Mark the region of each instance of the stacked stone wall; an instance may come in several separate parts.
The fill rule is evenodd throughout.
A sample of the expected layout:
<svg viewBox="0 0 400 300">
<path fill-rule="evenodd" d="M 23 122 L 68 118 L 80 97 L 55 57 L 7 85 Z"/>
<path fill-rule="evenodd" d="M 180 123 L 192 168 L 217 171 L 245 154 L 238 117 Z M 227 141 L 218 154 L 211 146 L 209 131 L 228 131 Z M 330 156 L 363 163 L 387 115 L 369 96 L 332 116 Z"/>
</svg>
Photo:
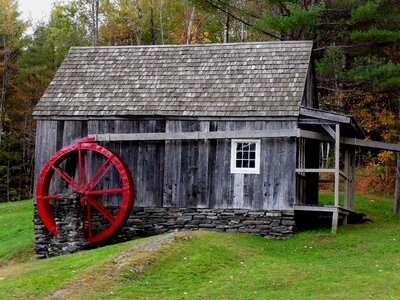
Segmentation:
<svg viewBox="0 0 400 300">
<path fill-rule="evenodd" d="M 140 236 L 146 236 L 179 230 L 207 230 L 223 232 L 236 232 L 253 234 L 262 236 L 273 239 L 283 239 L 291 236 L 295 228 L 295 220 L 294 211 L 290 210 L 276 210 L 268 211 L 260 210 L 256 211 L 243 209 L 219 209 L 197 208 L 135 208 L 123 227 L 118 230 L 111 238 L 101 244 L 104 244 L 125 241 Z M 60 221 L 59 226 L 63 226 L 67 228 L 67 244 L 58 245 L 59 237 L 53 237 L 42 224 L 35 209 L 35 250 L 38 257 L 46 257 L 74 252 L 76 246 L 81 249 L 95 246 L 97 245 L 86 245 L 82 243 L 82 236 L 77 236 L 77 240 L 71 239 L 71 232 L 68 233 L 68 228 L 74 227 L 73 231 L 78 230 L 80 225 L 76 223 L 76 217 L 68 220 L 64 221 L 58 217 L 55 219 Z M 104 226 L 103 221 L 98 227 Z M 71 220 L 74 224 L 70 224 Z M 61 241 L 65 239 L 61 237 Z"/>
</svg>

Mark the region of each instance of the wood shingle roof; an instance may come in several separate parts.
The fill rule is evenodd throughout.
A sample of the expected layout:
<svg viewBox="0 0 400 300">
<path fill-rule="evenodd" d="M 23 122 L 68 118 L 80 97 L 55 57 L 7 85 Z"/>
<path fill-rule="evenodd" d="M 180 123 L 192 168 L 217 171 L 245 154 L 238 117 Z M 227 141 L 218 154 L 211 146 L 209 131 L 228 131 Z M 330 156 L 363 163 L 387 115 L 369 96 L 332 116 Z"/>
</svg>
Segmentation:
<svg viewBox="0 0 400 300">
<path fill-rule="evenodd" d="M 311 57 L 312 42 L 308 41 L 294 42 L 274 42 L 190 45 L 158 46 L 78 47 L 71 49 L 33 113 L 35 117 L 110 116 L 201 116 L 240 117 L 285 116 L 298 116 L 304 90 Z"/>
</svg>

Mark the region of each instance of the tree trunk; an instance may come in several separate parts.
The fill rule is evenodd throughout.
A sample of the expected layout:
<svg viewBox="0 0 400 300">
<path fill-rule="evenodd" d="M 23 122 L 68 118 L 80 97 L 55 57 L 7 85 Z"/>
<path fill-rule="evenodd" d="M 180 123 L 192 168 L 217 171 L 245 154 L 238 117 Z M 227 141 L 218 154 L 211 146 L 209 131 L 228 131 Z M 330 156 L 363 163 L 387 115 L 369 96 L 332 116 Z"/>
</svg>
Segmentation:
<svg viewBox="0 0 400 300">
<path fill-rule="evenodd" d="M 195 8 L 193 7 L 190 14 L 187 27 L 186 44 L 190 44 L 191 43 L 192 29 L 194 20 L 195 12 Z"/>
<path fill-rule="evenodd" d="M 246 38 L 247 29 L 245 24 L 244 23 L 240 23 L 240 40 L 241 42 L 245 42 Z M 240 3 L 240 7 L 242 11 L 244 11 L 246 4 L 246 0 L 241 0 Z M 245 14 L 243 13 L 241 18 L 243 19 L 245 18 Z"/>
<path fill-rule="evenodd" d="M 226 7 L 226 17 L 224 27 L 224 34 L 223 43 L 229 43 L 229 39 L 230 23 L 230 0 L 227 0 Z"/>
<path fill-rule="evenodd" d="M 141 8 L 138 0 L 135 0 L 134 3 L 136 9 L 138 14 L 138 28 L 136 32 L 135 33 L 137 45 L 141 45 L 142 34 L 143 30 L 143 17 L 142 10 Z"/>
<path fill-rule="evenodd" d="M 97 45 L 98 37 L 98 29 L 99 9 L 99 0 L 91 0 L 91 19 L 92 33 L 92 46 L 96 46 Z"/>
<path fill-rule="evenodd" d="M 150 27 L 151 41 L 151 45 L 155 45 L 155 31 L 154 18 L 153 1 L 151 1 L 150 10 Z"/>
<path fill-rule="evenodd" d="M 3 49 L 3 63 L 2 82 L 0 100 L 0 147 L 2 142 L 3 124 L 3 119 L 6 101 L 7 95 L 9 66 L 10 50 L 8 47 L 8 41 L 7 36 L 8 35 L 4 34 L 2 43 Z"/>
<path fill-rule="evenodd" d="M 161 40 L 161 44 L 164 45 L 164 38 L 163 21 L 163 11 L 162 13 L 163 7 L 163 0 L 160 0 L 160 30 Z"/>
</svg>

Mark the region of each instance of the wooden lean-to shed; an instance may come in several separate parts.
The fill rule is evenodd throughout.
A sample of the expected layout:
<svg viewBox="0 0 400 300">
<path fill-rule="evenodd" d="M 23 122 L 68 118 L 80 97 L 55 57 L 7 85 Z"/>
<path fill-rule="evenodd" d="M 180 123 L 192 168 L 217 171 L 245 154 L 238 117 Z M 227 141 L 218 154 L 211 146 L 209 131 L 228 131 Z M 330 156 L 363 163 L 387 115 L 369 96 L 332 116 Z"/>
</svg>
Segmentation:
<svg viewBox="0 0 400 300">
<path fill-rule="evenodd" d="M 110 47 L 76 47 L 71 49 L 33 113 L 37 121 L 36 160 L 36 182 L 40 183 L 40 173 L 51 156 L 79 139 L 88 137 L 115 153 L 132 173 L 135 196 L 134 209 L 121 233 L 157 233 L 179 228 L 194 229 L 205 228 L 217 230 L 247 232 L 276 237 L 291 235 L 295 224 L 294 209 L 304 210 L 310 205 L 318 205 L 318 173 L 325 171 L 334 173 L 339 183 L 339 163 L 331 170 L 319 170 L 319 142 L 339 137 L 358 138 L 363 135 L 351 117 L 318 110 L 311 41 L 195 45 Z M 90 204 L 93 214 L 100 211 L 112 223 L 112 215 L 121 203 L 111 192 L 101 199 L 92 196 L 99 204 Z M 65 180 L 64 173 L 73 178 L 77 173 L 66 163 L 65 167 L 48 167 Z M 49 189 L 45 194 L 36 193 L 37 201 L 57 201 L 57 195 Z M 89 179 L 103 163 L 94 161 L 86 170 Z M 102 178 L 104 187 L 114 180 L 111 171 Z M 346 168 L 346 184 L 350 188 L 351 180 L 348 161 Z M 339 214 L 339 201 L 330 212 Z M 51 181 L 50 187 L 58 185 Z"/>
</svg>

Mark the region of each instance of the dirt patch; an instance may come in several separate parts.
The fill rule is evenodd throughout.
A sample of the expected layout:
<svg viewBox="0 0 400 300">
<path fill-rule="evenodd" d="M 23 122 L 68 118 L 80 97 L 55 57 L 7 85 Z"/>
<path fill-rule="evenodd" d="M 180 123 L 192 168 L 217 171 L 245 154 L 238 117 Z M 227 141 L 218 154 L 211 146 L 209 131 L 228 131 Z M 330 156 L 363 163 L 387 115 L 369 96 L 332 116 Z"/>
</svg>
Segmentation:
<svg viewBox="0 0 400 300">
<path fill-rule="evenodd" d="M 145 268 L 154 262 L 154 254 L 162 250 L 163 246 L 170 243 L 190 240 L 192 236 L 190 232 L 174 232 L 159 237 L 159 238 L 141 243 L 131 248 L 120 253 L 110 261 L 106 263 L 98 269 L 91 272 L 88 272 L 78 279 L 58 289 L 44 299 L 81 299 L 85 295 L 94 291 L 103 291 L 111 288 L 113 279 L 119 276 L 124 269 L 130 272 L 137 274 L 141 273 Z"/>
<path fill-rule="evenodd" d="M 313 244 L 320 244 L 318 245 L 324 244 L 328 244 L 332 242 L 336 239 L 336 237 L 323 234 L 317 234 L 312 241 Z"/>
</svg>

